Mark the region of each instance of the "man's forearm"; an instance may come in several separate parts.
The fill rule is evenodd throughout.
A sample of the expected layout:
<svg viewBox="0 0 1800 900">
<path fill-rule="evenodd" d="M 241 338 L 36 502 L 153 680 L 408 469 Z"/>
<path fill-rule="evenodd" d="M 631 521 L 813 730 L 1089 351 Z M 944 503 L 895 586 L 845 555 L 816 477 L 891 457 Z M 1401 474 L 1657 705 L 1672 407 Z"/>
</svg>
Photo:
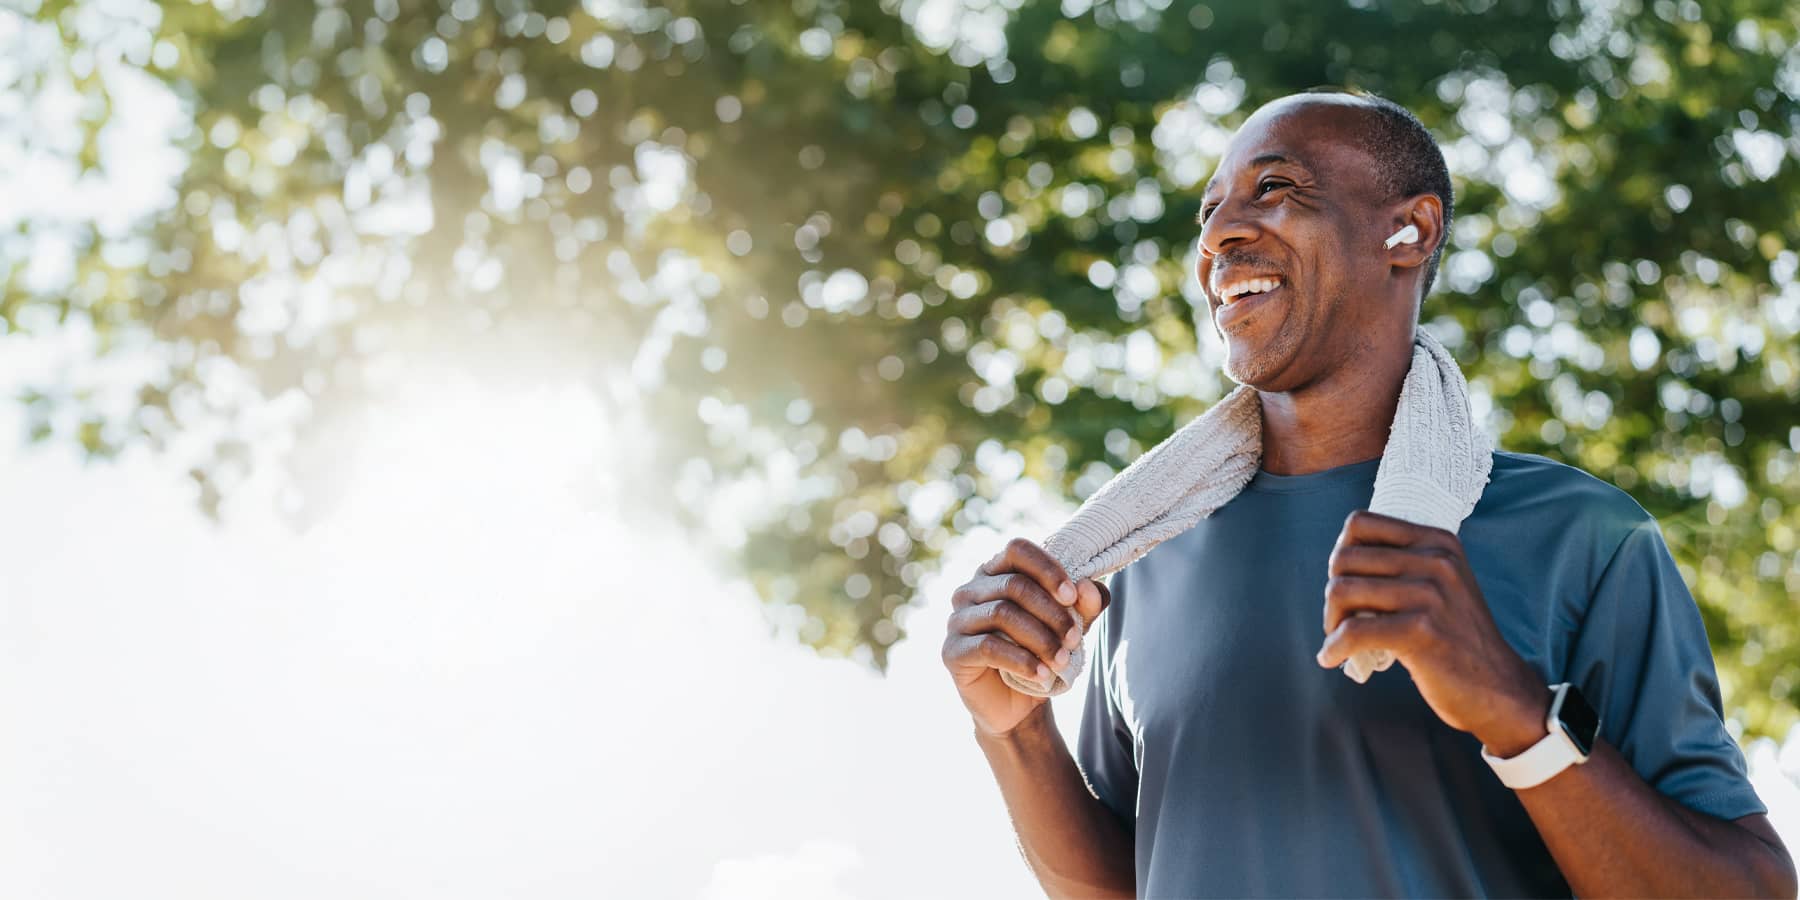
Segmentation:
<svg viewBox="0 0 1800 900">
<path fill-rule="evenodd" d="M 1698 813 L 1653 789 L 1611 745 L 1599 739 L 1587 763 L 1569 768 L 1542 784 L 1516 792 L 1576 896 L 1636 896 L 1795 897 L 1796 888 L 1794 868 L 1785 850 L 1748 826 Z M 1530 729 L 1498 754 L 1506 757 L 1530 744 Z M 1766 819 L 1753 827 L 1767 830 Z"/>
<path fill-rule="evenodd" d="M 1048 702 L 1007 735 L 993 736 L 976 729 L 976 738 L 994 772 L 1026 860 L 1050 897 L 1135 897 L 1135 851 L 1131 832 L 1110 809 L 1090 794 L 1053 721 Z"/>
</svg>

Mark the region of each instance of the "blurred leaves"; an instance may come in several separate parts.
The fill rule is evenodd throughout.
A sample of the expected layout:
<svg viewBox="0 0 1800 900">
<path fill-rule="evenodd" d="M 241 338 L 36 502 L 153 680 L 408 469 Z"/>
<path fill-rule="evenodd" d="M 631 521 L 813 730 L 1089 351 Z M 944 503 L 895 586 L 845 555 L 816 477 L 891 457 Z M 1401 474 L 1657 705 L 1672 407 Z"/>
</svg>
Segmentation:
<svg viewBox="0 0 1800 900">
<path fill-rule="evenodd" d="M 45 149 L 102 170 L 123 69 L 156 76 L 179 98 L 174 190 L 147 221 L 105 226 L 24 214 L 0 254 L 0 319 L 10 331 L 53 331 L 81 318 L 97 333 L 94 355 L 155 348 L 162 364 L 137 373 L 129 405 L 52 385 L 29 397 L 36 437 L 77 441 L 98 454 L 127 442 L 212 434 L 199 477 L 212 503 L 242 477 L 251 408 L 298 397 L 300 431 L 366 392 L 383 356 L 439 346 L 587 373 L 604 398 L 622 376 L 660 421 L 640 501 L 668 505 L 746 573 L 803 641 L 880 664 L 901 631 L 896 617 L 951 536 L 992 519 L 1034 483 L 1077 500 L 1224 392 L 1216 340 L 1196 325 L 1191 249 L 1199 188 L 1236 124 L 1262 101 L 1320 84 L 1355 85 L 1411 107 L 1439 135 L 1457 182 L 1458 218 L 1425 322 L 1457 352 L 1502 446 L 1560 458 L 1623 486 L 1659 518 L 1702 607 L 1735 712 L 1753 733 L 1779 733 L 1793 720 L 1800 679 L 1793 599 L 1800 590 L 1800 353 L 1800 220 L 1789 201 L 1800 188 L 1800 12 L 1780 1 L 1231 3 L 945 0 L 734 2 L 350 0 L 340 3 L 44 3 L 31 15 L 61 46 L 41 68 L 11 72 L 14 94 L 66 89 L 84 104 L 77 143 Z M 34 275 L 32 257 L 44 243 L 74 250 L 66 278 Z"/>
</svg>

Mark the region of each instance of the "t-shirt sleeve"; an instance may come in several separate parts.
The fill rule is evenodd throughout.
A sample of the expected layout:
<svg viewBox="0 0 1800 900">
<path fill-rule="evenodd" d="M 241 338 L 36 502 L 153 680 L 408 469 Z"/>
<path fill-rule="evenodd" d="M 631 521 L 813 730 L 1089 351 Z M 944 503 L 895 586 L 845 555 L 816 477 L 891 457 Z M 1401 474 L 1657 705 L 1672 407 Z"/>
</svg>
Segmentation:
<svg viewBox="0 0 1800 900">
<path fill-rule="evenodd" d="M 1565 668 L 1565 679 L 1579 687 L 1601 717 L 1600 732 L 1651 786 L 1694 810 L 1727 820 L 1767 811 L 1748 780 L 1744 756 L 1726 728 L 1714 662 L 1701 617 L 1653 518 L 1644 518 L 1625 537 L 1600 575 Z"/>
<path fill-rule="evenodd" d="M 1119 709 L 1109 674 L 1116 644 L 1115 633 L 1124 610 L 1125 570 L 1121 570 L 1107 583 L 1113 599 L 1091 630 L 1088 643 L 1091 656 L 1087 668 L 1087 686 L 1078 739 L 1077 762 L 1094 794 L 1129 826 L 1135 826 L 1139 780 L 1132 733 Z"/>
</svg>

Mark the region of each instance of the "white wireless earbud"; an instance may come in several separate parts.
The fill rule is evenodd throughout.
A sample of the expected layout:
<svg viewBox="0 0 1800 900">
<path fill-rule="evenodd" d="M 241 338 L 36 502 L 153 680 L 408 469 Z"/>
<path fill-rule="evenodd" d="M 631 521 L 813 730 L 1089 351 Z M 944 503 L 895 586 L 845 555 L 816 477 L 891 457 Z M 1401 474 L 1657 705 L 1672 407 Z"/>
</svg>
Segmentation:
<svg viewBox="0 0 1800 900">
<path fill-rule="evenodd" d="M 1400 243 L 1414 243 L 1420 239 L 1420 234 L 1415 224 L 1409 224 L 1387 238 L 1383 245 L 1387 249 L 1391 249 Z"/>
</svg>

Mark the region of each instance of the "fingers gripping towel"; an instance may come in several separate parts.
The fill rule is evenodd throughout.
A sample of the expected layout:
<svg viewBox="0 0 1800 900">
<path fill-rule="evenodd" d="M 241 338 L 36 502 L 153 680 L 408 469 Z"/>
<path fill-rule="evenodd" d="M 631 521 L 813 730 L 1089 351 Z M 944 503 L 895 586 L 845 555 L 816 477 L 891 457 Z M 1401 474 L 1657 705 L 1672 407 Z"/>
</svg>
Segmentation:
<svg viewBox="0 0 1800 900">
<path fill-rule="evenodd" d="M 1256 475 L 1261 457 L 1260 403 L 1256 390 L 1241 385 L 1208 410 L 1138 458 L 1096 492 L 1043 545 L 1075 581 L 1103 577 L 1135 561 L 1159 543 L 1180 534 L 1231 500 Z M 1376 475 L 1371 511 L 1455 532 L 1479 499 L 1491 471 L 1491 442 L 1472 417 L 1465 378 L 1448 351 L 1425 330 L 1416 328 L 1413 357 Z M 1062 672 L 1052 673 L 1050 684 L 1035 683 L 1003 670 L 1000 675 L 1015 689 L 1033 696 L 1051 696 L 1068 690 L 1085 665 L 1085 651 L 1078 646 Z M 1365 650 L 1344 664 L 1345 673 L 1359 683 L 1393 664 L 1391 653 Z"/>
</svg>

